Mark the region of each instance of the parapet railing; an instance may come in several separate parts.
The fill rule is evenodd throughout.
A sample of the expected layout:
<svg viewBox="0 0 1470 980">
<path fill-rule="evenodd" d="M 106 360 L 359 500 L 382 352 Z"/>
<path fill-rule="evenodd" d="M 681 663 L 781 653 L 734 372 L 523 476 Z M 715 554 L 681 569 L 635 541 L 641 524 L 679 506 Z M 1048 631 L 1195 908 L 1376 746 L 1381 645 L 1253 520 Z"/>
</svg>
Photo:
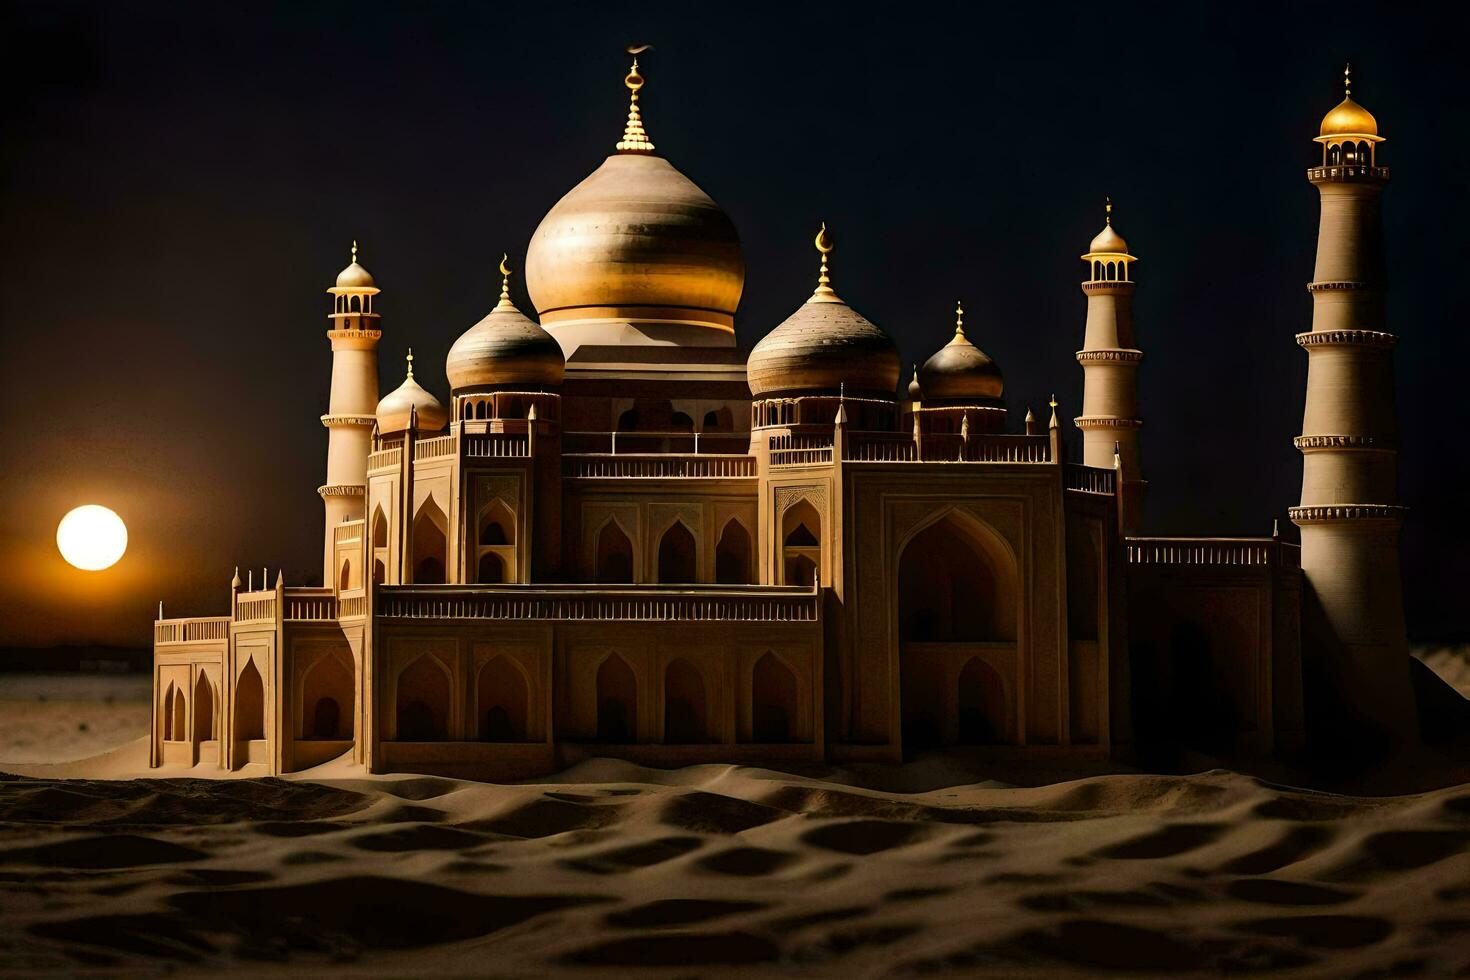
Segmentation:
<svg viewBox="0 0 1470 980">
<path fill-rule="evenodd" d="M 565 431 L 562 435 L 562 451 L 567 454 L 649 455 L 661 454 L 710 455 L 737 455 L 748 450 L 750 436 L 748 432 L 725 430 L 699 431 L 680 429 L 676 430 L 581 431 Z"/>
<path fill-rule="evenodd" d="M 564 456 L 564 475 L 569 478 L 752 478 L 757 475 L 755 458 L 747 455 L 721 454 L 691 455 L 639 454 L 573 454 Z"/>
<path fill-rule="evenodd" d="M 415 461 L 455 455 L 455 438 L 452 434 L 419 440 L 414 443 L 414 452 L 413 457 Z"/>
<path fill-rule="evenodd" d="M 844 462 L 968 462 L 1005 463 L 1047 463 L 1051 462 L 1049 437 L 1037 435 L 925 433 L 916 441 L 911 434 L 896 432 L 853 432 L 846 441 L 843 456 Z M 771 466 L 806 466 L 832 463 L 834 451 L 831 438 L 826 436 L 774 435 L 769 437 Z"/>
<path fill-rule="evenodd" d="M 588 585 L 418 586 L 378 586 L 377 617 L 385 619 L 700 622 L 815 623 L 820 617 L 820 595 L 817 589 L 777 586 L 600 586 Z"/>
<path fill-rule="evenodd" d="M 359 589 L 351 592 L 343 592 L 338 599 L 338 611 L 340 620 L 359 619 L 366 617 L 368 613 L 367 597 L 364 590 Z"/>
<path fill-rule="evenodd" d="M 226 640 L 229 634 L 230 616 L 222 617 L 166 619 L 156 620 L 154 624 L 154 645 L 178 644 L 214 640 Z"/>
<path fill-rule="evenodd" d="M 344 522 L 334 527 L 334 543 L 340 544 L 352 540 L 361 538 L 365 527 L 365 520 L 360 518 L 355 520 Z"/>
<path fill-rule="evenodd" d="M 370 453 L 368 460 L 368 470 L 375 470 L 387 468 L 395 468 L 400 465 L 402 456 L 402 447 L 392 447 Z"/>
<path fill-rule="evenodd" d="M 235 599 L 233 622 L 240 623 L 274 622 L 276 614 L 276 592 L 272 590 L 235 593 Z"/>
<path fill-rule="evenodd" d="M 468 434 L 463 437 L 463 455 L 472 458 L 525 458 L 530 456 L 529 437 L 523 433 L 505 432 L 478 434 Z"/>
<path fill-rule="evenodd" d="M 337 598 L 330 589 L 321 588 L 299 589 L 287 589 L 284 596 L 285 607 L 283 619 L 288 621 L 305 622 L 334 622 L 339 618 Z"/>
<path fill-rule="evenodd" d="M 1116 472 L 1112 469 L 1093 467 L 1077 464 L 1065 464 L 1063 471 L 1063 481 L 1064 489 L 1104 495 L 1113 495 L 1116 491 Z"/>
<path fill-rule="evenodd" d="M 823 435 L 781 434 L 767 437 L 771 466 L 796 466 L 829 465 L 833 460 L 833 445 L 831 437 Z"/>
<path fill-rule="evenodd" d="M 1276 564 L 1288 569 L 1298 569 L 1300 565 L 1300 546 L 1272 538 L 1239 538 L 1131 537 L 1126 539 L 1127 561 L 1132 565 L 1246 566 L 1267 567 Z"/>
</svg>

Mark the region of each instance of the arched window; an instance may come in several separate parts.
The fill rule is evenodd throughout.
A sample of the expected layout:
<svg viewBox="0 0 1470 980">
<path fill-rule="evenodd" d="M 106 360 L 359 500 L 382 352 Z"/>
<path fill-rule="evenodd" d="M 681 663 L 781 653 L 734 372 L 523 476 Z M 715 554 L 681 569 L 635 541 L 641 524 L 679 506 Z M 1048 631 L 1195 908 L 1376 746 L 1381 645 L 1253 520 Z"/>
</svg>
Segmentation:
<svg viewBox="0 0 1470 980">
<path fill-rule="evenodd" d="M 502 503 L 496 502 L 483 518 L 478 542 L 483 546 L 508 545 L 513 543 L 514 526 Z"/>
<path fill-rule="evenodd" d="M 663 583 L 692 583 L 698 580 L 696 569 L 696 546 L 694 537 L 682 521 L 676 521 L 665 532 L 660 543 L 658 555 L 658 582 Z"/>
<path fill-rule="evenodd" d="M 320 658 L 308 668 L 302 683 L 302 698 L 303 738 L 344 739 L 352 737 L 353 721 L 350 712 L 354 702 L 354 672 L 336 656 L 328 655 Z"/>
<path fill-rule="evenodd" d="M 616 522 L 610 521 L 599 530 L 596 553 L 596 581 L 600 583 L 619 584 L 633 582 L 633 549 L 630 541 Z"/>
<path fill-rule="evenodd" d="M 622 658 L 615 654 L 606 659 L 599 668 L 597 676 L 597 736 L 600 741 L 615 743 L 629 743 L 637 741 L 637 683 L 633 671 Z"/>
<path fill-rule="evenodd" d="M 1329 166 L 1338 166 L 1341 162 L 1341 147 L 1337 144 L 1331 144 L 1327 150 L 1327 162 Z"/>
<path fill-rule="evenodd" d="M 446 582 L 447 548 L 447 519 L 433 497 L 429 497 L 422 505 L 413 525 L 413 582 L 423 584 L 442 584 Z"/>
<path fill-rule="evenodd" d="M 527 685 L 520 671 L 505 656 L 498 656 L 488 661 L 481 670 L 477 685 L 478 734 L 481 741 L 498 742 L 520 742 L 528 740 L 527 723 L 529 700 Z"/>
<path fill-rule="evenodd" d="M 382 507 L 376 507 L 372 527 L 372 545 L 374 549 L 387 548 L 388 544 L 388 526 Z"/>
<path fill-rule="evenodd" d="M 665 671 L 664 688 L 664 742 L 673 744 L 702 742 L 708 740 L 705 684 L 699 671 L 687 661 L 681 658 L 671 662 Z"/>
<path fill-rule="evenodd" d="M 694 427 L 693 419 L 687 414 L 681 411 L 677 411 L 671 414 L 671 428 L 676 431 L 693 431 Z"/>
<path fill-rule="evenodd" d="M 622 432 L 636 431 L 639 427 L 640 418 L 637 409 L 628 409 L 620 414 L 617 423 L 617 431 Z"/>
<path fill-rule="evenodd" d="M 339 591 L 347 591 L 352 587 L 351 564 L 350 559 L 344 559 L 339 578 Z"/>
<path fill-rule="evenodd" d="M 384 584 L 386 576 L 386 570 L 384 562 L 379 559 L 375 559 L 373 565 L 373 582 L 376 584 Z"/>
<path fill-rule="evenodd" d="M 751 687 L 751 739 L 756 742 L 784 742 L 794 739 L 798 712 L 796 679 L 784 663 L 771 652 L 766 652 L 757 661 L 752 672 Z"/>
<path fill-rule="evenodd" d="M 739 521 L 732 518 L 725 525 L 716 548 L 715 581 L 720 584 L 747 584 L 752 581 L 751 568 L 752 547 L 750 536 Z"/>
<path fill-rule="evenodd" d="M 174 686 L 171 682 L 167 687 L 162 704 L 163 740 L 168 741 L 175 740 L 178 730 L 175 726 L 175 705 L 176 691 Z"/>
<path fill-rule="evenodd" d="M 265 705 L 263 683 L 259 672 L 251 657 L 242 671 L 236 684 L 234 736 L 237 743 L 265 739 L 264 713 Z"/>
<path fill-rule="evenodd" d="M 200 671 L 194 689 L 194 731 L 193 738 L 196 744 L 216 738 L 214 726 L 215 710 L 213 688 L 205 674 Z"/>
<path fill-rule="evenodd" d="M 477 582 L 481 584 L 501 584 L 505 582 L 505 564 L 500 555 L 493 551 L 485 551 L 480 558 L 477 570 Z"/>
<path fill-rule="evenodd" d="M 820 541 L 820 518 L 815 508 L 809 500 L 803 499 L 789 508 L 782 519 L 782 563 L 784 584 L 810 587 L 815 583 L 820 565 L 821 552 Z"/>
<path fill-rule="evenodd" d="M 957 698 L 957 742 L 961 744 L 998 744 L 1004 742 L 1007 729 L 1005 687 L 996 671 L 978 657 L 965 664 L 959 676 Z"/>
<path fill-rule="evenodd" d="M 435 658 L 423 654 L 399 675 L 396 694 L 397 740 L 412 742 L 440 741 L 447 738 L 450 706 L 450 688 L 448 674 Z"/>
<path fill-rule="evenodd" d="M 714 431 L 720 428 L 718 414 L 714 411 L 709 411 L 705 413 L 702 424 L 702 431 Z"/>
</svg>

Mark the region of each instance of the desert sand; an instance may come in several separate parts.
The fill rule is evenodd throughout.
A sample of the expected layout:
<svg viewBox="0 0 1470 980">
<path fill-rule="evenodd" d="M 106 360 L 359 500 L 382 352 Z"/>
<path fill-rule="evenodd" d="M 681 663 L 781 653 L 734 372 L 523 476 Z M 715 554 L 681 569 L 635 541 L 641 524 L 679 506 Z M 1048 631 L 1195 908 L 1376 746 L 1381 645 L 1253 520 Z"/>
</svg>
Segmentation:
<svg viewBox="0 0 1470 980">
<path fill-rule="evenodd" d="M 1470 785 L 1405 796 L 1371 797 L 1310 792 L 1223 769 L 1180 776 L 1121 773 L 1070 779 L 1015 762 L 991 780 L 940 756 L 899 767 L 832 768 L 792 774 L 722 764 L 665 771 L 597 759 L 535 784 L 495 785 L 418 776 L 370 776 L 340 760 L 286 779 L 131 778 L 148 770 L 141 738 L 98 758 L 60 765 L 4 765 L 0 794 L 0 971 L 22 974 L 198 975 L 228 969 L 250 975 L 487 976 L 980 975 L 1014 977 L 1260 973 L 1297 977 L 1452 975 L 1470 970 Z"/>
</svg>

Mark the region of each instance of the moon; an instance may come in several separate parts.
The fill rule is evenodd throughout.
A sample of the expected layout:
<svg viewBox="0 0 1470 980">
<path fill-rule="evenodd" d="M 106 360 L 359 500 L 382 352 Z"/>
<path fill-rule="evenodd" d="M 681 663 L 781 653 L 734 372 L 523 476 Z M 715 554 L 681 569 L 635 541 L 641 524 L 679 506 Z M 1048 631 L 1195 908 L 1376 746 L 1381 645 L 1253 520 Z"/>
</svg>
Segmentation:
<svg viewBox="0 0 1470 980">
<path fill-rule="evenodd" d="M 59 523 L 56 535 L 58 549 L 65 560 L 76 568 L 87 571 L 101 571 L 114 565 L 123 555 L 127 548 L 128 536 L 125 524 L 115 512 L 105 506 L 90 504 L 75 508 L 66 514 Z"/>
</svg>

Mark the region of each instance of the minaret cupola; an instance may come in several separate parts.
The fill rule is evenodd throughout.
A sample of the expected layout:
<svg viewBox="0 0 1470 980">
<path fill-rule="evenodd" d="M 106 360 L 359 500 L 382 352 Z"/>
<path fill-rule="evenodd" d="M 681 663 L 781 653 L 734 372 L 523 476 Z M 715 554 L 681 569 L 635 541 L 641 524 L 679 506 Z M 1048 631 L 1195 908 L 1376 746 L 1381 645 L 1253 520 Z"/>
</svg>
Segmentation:
<svg viewBox="0 0 1470 980">
<path fill-rule="evenodd" d="M 1372 113 L 1351 98 L 1351 70 L 1349 65 L 1344 68 L 1344 99 L 1324 116 L 1319 129 L 1319 136 L 1314 139 L 1323 146 L 1323 166 L 1356 165 L 1368 167 L 1376 166 L 1376 144 L 1385 140 L 1379 134 L 1377 121 Z"/>
<path fill-rule="evenodd" d="M 415 380 L 413 372 L 413 355 L 411 347 L 406 355 L 406 378 L 399 387 L 382 398 L 375 409 L 379 434 L 385 436 L 403 433 L 411 427 L 420 435 L 433 434 L 443 429 L 449 416 L 442 403 Z"/>
</svg>

